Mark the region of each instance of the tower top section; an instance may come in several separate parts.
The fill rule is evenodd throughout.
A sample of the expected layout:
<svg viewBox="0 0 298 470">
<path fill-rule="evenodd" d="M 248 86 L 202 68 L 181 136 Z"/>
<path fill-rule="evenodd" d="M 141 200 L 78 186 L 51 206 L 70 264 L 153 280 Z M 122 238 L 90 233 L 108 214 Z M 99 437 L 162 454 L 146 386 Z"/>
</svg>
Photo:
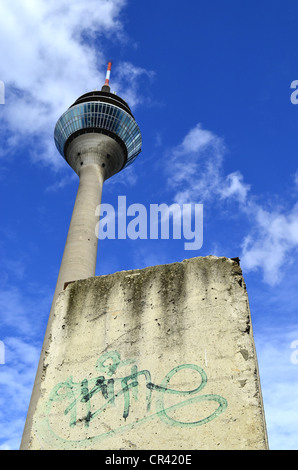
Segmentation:
<svg viewBox="0 0 298 470">
<path fill-rule="evenodd" d="M 141 151 L 142 141 L 141 132 L 131 111 L 127 103 L 121 98 L 114 93 L 110 93 L 110 87 L 109 83 L 111 68 L 111 62 L 109 62 L 107 70 L 106 79 L 101 91 L 93 91 L 84 94 L 77 99 L 59 119 L 55 127 L 54 136 L 56 146 L 58 150 L 63 157 L 67 162 L 67 150 L 71 142 L 79 136 L 85 134 L 104 134 L 114 139 L 121 146 L 125 156 L 124 164 L 122 168 L 129 166 L 136 158 Z"/>
</svg>

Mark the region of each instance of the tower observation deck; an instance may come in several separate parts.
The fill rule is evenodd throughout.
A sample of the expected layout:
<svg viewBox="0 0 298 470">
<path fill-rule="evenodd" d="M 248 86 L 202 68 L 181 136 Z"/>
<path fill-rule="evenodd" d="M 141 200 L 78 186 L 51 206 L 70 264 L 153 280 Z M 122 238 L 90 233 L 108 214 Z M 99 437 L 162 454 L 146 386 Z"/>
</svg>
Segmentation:
<svg viewBox="0 0 298 470">
<path fill-rule="evenodd" d="M 69 144 L 80 135 L 96 133 L 107 135 L 114 139 L 122 148 L 124 155 L 124 159 L 123 168 L 129 166 L 136 158 L 141 151 L 142 140 L 140 130 L 128 105 L 123 99 L 116 95 L 106 91 L 93 91 L 83 95 L 75 101 L 65 113 L 61 116 L 56 125 L 54 136 L 57 148 L 62 156 L 67 159 L 66 155 Z"/>
</svg>

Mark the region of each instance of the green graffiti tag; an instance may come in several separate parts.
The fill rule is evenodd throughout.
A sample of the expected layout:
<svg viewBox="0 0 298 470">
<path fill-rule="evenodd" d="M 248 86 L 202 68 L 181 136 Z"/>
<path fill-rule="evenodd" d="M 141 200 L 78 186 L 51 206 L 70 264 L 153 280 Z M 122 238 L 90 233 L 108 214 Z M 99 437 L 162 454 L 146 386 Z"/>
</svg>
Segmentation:
<svg viewBox="0 0 298 470">
<path fill-rule="evenodd" d="M 72 377 L 56 385 L 51 391 L 45 412 L 40 423 L 40 432 L 49 438 L 55 436 L 55 443 L 59 439 L 65 441 L 54 433 L 49 422 L 50 415 L 57 403 L 64 403 L 64 415 L 69 417 L 69 426 L 74 429 L 78 423 L 84 421 L 84 427 L 88 429 L 93 421 L 102 417 L 105 411 L 117 405 L 120 397 L 123 397 L 123 412 L 124 424 L 115 429 L 100 434 L 100 435 L 88 437 L 88 443 L 101 440 L 120 432 L 127 430 L 156 418 L 171 426 L 182 427 L 200 426 L 208 423 L 224 412 L 227 407 L 227 399 L 215 394 L 203 395 L 199 394 L 205 387 L 207 383 L 207 375 L 202 368 L 194 364 L 184 364 L 173 368 L 164 378 L 160 385 L 154 384 L 149 370 L 139 370 L 134 360 L 121 360 L 120 354 L 116 351 L 111 351 L 100 356 L 96 363 L 96 370 L 100 375 L 90 379 L 84 379 L 80 382 L 74 382 Z M 189 422 L 178 420 L 170 415 L 176 410 L 199 402 L 214 402 L 219 405 L 211 414 L 200 420 Z M 197 373 L 200 381 L 197 387 L 192 390 L 177 390 L 169 387 L 171 381 L 181 370 L 192 370 Z M 132 400 L 137 401 L 141 379 L 145 380 L 146 415 L 130 424 L 125 424 L 131 412 Z M 175 395 L 179 397 L 186 397 L 186 399 L 168 407 L 165 406 L 165 398 L 169 395 Z M 130 366 L 130 374 L 122 377 L 114 376 L 125 366 Z M 98 393 L 103 400 L 103 404 L 94 406 L 93 400 Z M 78 418 L 77 405 L 85 407 L 84 417 Z M 156 410 L 152 412 L 153 396 L 156 396 L 155 404 Z M 71 441 L 72 444 L 86 443 L 87 439 L 79 441 Z"/>
</svg>

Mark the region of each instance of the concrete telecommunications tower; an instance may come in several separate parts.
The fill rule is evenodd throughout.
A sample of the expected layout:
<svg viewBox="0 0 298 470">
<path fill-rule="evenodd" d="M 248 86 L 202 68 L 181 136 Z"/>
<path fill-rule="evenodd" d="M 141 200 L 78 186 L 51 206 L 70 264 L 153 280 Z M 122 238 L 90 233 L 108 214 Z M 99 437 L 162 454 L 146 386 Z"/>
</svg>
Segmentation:
<svg viewBox="0 0 298 470">
<path fill-rule="evenodd" d="M 95 276 L 98 239 L 94 230 L 99 220 L 97 208 L 101 203 L 102 191 L 104 181 L 131 164 L 141 151 L 142 140 L 140 130 L 128 105 L 123 99 L 110 91 L 109 81 L 112 62 L 109 62 L 105 82 L 100 91 L 93 91 L 80 96 L 59 119 L 55 127 L 54 136 L 56 145 L 60 153 L 79 176 L 79 185 L 68 233 L 54 295 L 46 333 L 32 395 L 23 438 L 23 442 L 30 429 L 36 403 L 39 397 L 44 355 L 49 343 L 49 333 L 57 297 L 67 284 L 73 281 Z"/>
<path fill-rule="evenodd" d="M 140 130 L 126 102 L 114 93 L 110 93 L 109 84 L 111 65 L 109 61 L 105 83 L 100 91 L 95 91 L 84 94 L 61 116 L 56 125 L 55 132 L 55 142 L 59 151 L 80 178 L 79 186 L 60 269 L 53 301 L 54 304 L 58 294 L 63 290 L 65 283 L 94 276 L 95 274 L 98 239 L 95 232 L 95 228 L 99 218 L 95 216 L 97 206 L 101 203 L 103 182 L 107 179 L 132 163 L 140 152 L 142 140 Z"/>
</svg>

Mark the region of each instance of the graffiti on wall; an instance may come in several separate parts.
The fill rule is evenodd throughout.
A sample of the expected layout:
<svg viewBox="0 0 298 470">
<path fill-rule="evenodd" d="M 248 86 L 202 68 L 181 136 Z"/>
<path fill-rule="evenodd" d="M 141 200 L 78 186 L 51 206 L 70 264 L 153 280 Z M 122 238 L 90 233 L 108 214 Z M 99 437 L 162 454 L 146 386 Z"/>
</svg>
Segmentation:
<svg viewBox="0 0 298 470">
<path fill-rule="evenodd" d="M 66 442 L 66 438 L 60 436 L 51 424 L 53 415 L 57 416 L 57 408 L 62 415 L 60 419 L 64 420 L 70 430 L 75 430 L 78 426 L 85 429 L 84 438 L 73 441 L 73 444 L 91 444 L 95 441 L 99 441 L 139 426 L 149 421 L 158 419 L 170 426 L 183 427 L 187 428 L 204 425 L 215 419 L 227 409 L 227 400 L 221 396 L 214 394 L 201 394 L 202 390 L 207 386 L 207 375 L 202 368 L 194 364 L 183 364 L 175 367 L 166 374 L 160 384 L 153 383 L 151 373 L 148 369 L 139 370 L 136 362 L 132 359 L 122 360 L 118 351 L 110 351 L 100 356 L 95 365 L 96 377 L 86 378 L 79 382 L 74 382 L 72 375 L 64 381 L 57 384 L 50 393 L 43 417 L 41 429 L 42 433 L 47 435 L 47 439 L 54 437 L 56 445 L 58 440 Z M 175 411 L 203 402 L 211 404 L 212 411 L 207 413 L 207 415 L 191 421 L 182 421 L 181 414 L 177 417 Z M 171 382 L 178 382 L 182 371 L 191 371 L 197 378 L 197 385 L 191 390 L 183 390 L 172 388 Z M 113 411 L 113 417 L 117 416 L 118 422 L 118 427 L 111 426 L 107 419 L 109 409 Z M 142 416 L 135 417 L 135 405 L 140 399 L 140 392 L 142 396 Z M 126 376 L 123 372 L 129 368 L 129 374 Z M 172 397 L 171 403 L 167 403 L 167 397 Z M 97 428 L 97 435 L 92 434 Z"/>
</svg>

